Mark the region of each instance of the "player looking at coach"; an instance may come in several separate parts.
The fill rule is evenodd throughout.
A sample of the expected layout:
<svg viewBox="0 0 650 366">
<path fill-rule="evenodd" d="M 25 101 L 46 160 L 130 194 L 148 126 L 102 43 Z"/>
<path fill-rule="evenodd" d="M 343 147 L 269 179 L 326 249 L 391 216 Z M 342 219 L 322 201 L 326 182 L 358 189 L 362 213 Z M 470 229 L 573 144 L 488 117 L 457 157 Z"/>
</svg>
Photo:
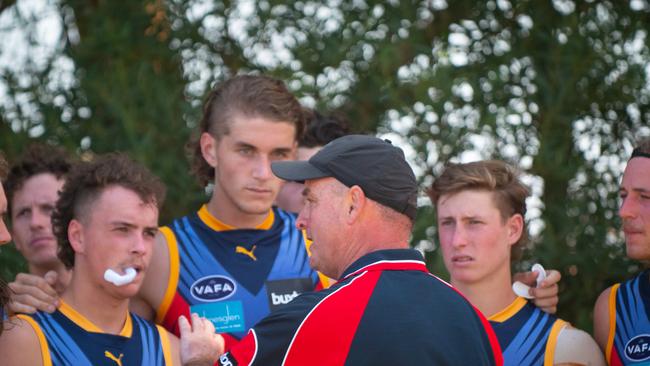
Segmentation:
<svg viewBox="0 0 650 366">
<path fill-rule="evenodd" d="M 438 235 L 445 265 L 450 274 L 450 282 L 456 288 L 490 320 L 503 351 L 505 365 L 604 365 L 604 360 L 594 340 L 586 333 L 576 329 L 557 317 L 545 313 L 523 297 L 518 297 L 513 291 L 511 284 L 511 262 L 518 259 L 528 235 L 525 222 L 526 202 L 530 190 L 521 182 L 517 170 L 503 162 L 494 160 L 459 164 L 450 164 L 434 182 L 428 193 L 436 208 Z"/>
<path fill-rule="evenodd" d="M 179 365 L 180 360 L 178 339 L 159 326 L 154 325 L 129 312 L 129 299 L 138 292 L 148 267 L 158 226 L 158 213 L 164 199 L 164 185 L 143 167 L 119 153 L 98 157 L 94 162 L 79 164 L 67 179 L 53 215 L 54 232 L 59 244 L 59 257 L 66 267 L 73 269 L 71 281 L 61 296 L 61 305 L 54 313 L 38 312 L 32 315 L 19 315 L 6 321 L 10 326 L 0 339 L 0 351 L 5 365 L 110 365 L 114 364 L 153 365 Z M 189 326 L 186 319 L 181 319 L 184 340 L 181 346 L 184 364 L 211 365 L 223 344 L 221 337 L 214 334 L 214 329 L 209 321 L 193 317 L 193 327 Z M 212 351 L 203 354 L 205 347 L 197 347 L 195 341 L 212 347 Z"/>
</svg>

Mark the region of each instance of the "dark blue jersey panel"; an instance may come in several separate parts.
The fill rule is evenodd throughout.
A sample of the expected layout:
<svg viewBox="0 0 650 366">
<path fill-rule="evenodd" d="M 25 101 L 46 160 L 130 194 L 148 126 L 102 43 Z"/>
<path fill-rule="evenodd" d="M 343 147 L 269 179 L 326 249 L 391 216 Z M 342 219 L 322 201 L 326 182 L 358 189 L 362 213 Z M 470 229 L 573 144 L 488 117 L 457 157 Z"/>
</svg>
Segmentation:
<svg viewBox="0 0 650 366">
<path fill-rule="evenodd" d="M 53 366 L 77 365 L 81 366 L 100 365 L 113 366 L 117 364 L 115 360 L 119 360 L 122 365 L 165 365 L 163 345 L 160 335 L 156 326 L 132 314 L 132 333 L 130 337 L 103 333 L 98 333 L 86 331 L 58 310 L 52 314 L 41 312 L 35 313 L 32 317 L 40 327 L 44 334 L 47 342 Z"/>
<path fill-rule="evenodd" d="M 468 302 L 446 284 L 433 278 L 428 273 L 412 271 L 384 271 L 366 308 L 365 313 L 357 330 L 345 365 L 491 365 L 494 359 L 489 351 L 490 345 L 480 320 Z M 391 347 L 377 347 L 377 344 L 386 345 L 394 345 Z"/>
</svg>

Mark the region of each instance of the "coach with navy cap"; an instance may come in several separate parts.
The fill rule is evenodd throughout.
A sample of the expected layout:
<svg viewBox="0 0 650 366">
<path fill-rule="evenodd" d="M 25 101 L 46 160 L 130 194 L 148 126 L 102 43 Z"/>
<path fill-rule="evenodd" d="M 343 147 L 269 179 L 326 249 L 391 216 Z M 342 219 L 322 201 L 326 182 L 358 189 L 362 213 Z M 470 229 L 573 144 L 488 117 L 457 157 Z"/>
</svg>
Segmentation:
<svg viewBox="0 0 650 366">
<path fill-rule="evenodd" d="M 276 162 L 272 164 L 273 173 L 284 180 L 304 182 L 305 204 L 295 223 L 312 240 L 310 265 L 328 276 L 340 280 L 331 287 L 318 292 L 304 293 L 257 324 L 242 341 L 219 359 L 222 365 L 456 365 L 502 365 L 502 357 L 493 332 L 483 316 L 451 287 L 428 272 L 420 253 L 410 248 L 408 243 L 416 213 L 417 183 L 401 149 L 384 140 L 369 136 L 349 135 L 332 141 L 307 161 Z"/>
</svg>

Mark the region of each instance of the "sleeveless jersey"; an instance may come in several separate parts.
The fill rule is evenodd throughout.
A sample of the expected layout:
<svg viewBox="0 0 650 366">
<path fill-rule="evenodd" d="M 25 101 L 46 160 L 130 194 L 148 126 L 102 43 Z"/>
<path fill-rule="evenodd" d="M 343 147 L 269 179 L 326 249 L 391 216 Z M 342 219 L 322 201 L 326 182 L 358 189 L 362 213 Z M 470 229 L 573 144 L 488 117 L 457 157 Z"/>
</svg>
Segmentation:
<svg viewBox="0 0 650 366">
<path fill-rule="evenodd" d="M 227 349 L 239 339 L 260 320 L 276 309 L 286 304 L 300 293 L 322 288 L 318 273 L 309 267 L 309 258 L 303 233 L 295 227 L 295 215 L 276 208 L 272 209 L 264 223 L 255 229 L 238 229 L 225 225 L 212 216 L 204 205 L 197 213 L 174 220 L 170 226 L 161 228 L 168 245 L 170 261 L 170 277 L 165 297 L 157 312 L 156 322 L 178 335 L 177 319 L 181 315 L 189 316 L 190 311 L 210 319 L 218 332 L 224 335 Z"/>
<path fill-rule="evenodd" d="M 626 365 L 650 365 L 650 270 L 646 270 L 632 279 L 613 286 L 610 292 L 609 303 L 610 320 L 609 333 L 606 351 L 606 357 L 609 364 L 613 366 Z"/>
<path fill-rule="evenodd" d="M 65 366 L 69 365 L 82 366 L 100 365 L 104 366 L 159 365 L 172 365 L 170 345 L 166 331 L 161 327 L 150 323 L 133 314 L 128 313 L 126 323 L 119 335 L 103 333 L 100 329 L 64 302 L 53 314 L 41 312 L 31 315 L 17 315 L 31 325 L 38 337 L 44 366 Z"/>
<path fill-rule="evenodd" d="M 488 319 L 493 327 L 503 351 L 504 365 L 528 365 L 553 366 L 555 347 L 559 332 L 568 323 L 552 315 L 548 314 L 539 309 L 522 297 L 519 297 L 503 310 Z"/>
</svg>

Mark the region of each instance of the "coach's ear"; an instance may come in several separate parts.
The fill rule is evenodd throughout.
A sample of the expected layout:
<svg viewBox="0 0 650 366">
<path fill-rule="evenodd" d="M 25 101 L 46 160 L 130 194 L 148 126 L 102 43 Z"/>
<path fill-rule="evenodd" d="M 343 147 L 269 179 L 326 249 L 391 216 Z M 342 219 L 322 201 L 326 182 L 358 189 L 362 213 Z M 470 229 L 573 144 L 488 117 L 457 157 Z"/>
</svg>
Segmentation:
<svg viewBox="0 0 650 366">
<path fill-rule="evenodd" d="M 211 134 L 207 132 L 202 132 L 201 136 L 199 141 L 202 155 L 205 160 L 210 166 L 214 168 L 217 166 L 218 160 L 216 156 L 217 141 Z"/>
<path fill-rule="evenodd" d="M 75 253 L 84 253 L 85 249 L 84 237 L 83 226 L 78 220 L 72 219 L 68 226 L 68 240 Z"/>
<path fill-rule="evenodd" d="M 351 225 L 358 220 L 367 204 L 367 199 L 364 192 L 358 185 L 353 185 L 348 191 L 345 199 L 344 206 L 347 209 L 346 222 Z"/>
</svg>

